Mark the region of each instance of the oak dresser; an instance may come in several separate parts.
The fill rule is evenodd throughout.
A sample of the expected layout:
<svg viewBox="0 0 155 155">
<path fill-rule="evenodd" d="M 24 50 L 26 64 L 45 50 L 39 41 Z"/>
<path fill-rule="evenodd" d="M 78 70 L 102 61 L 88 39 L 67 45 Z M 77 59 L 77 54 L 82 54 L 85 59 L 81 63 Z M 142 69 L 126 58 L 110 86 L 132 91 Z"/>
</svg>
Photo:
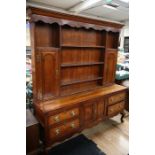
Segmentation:
<svg viewBox="0 0 155 155">
<path fill-rule="evenodd" d="M 49 147 L 56 142 L 62 141 L 76 133 L 78 133 L 85 129 L 93 126 L 104 120 L 114 116 L 122 112 L 121 120 L 123 121 L 123 112 L 126 99 L 126 88 L 114 83 L 117 57 L 117 50 L 119 43 L 119 33 L 123 25 L 118 23 L 114 23 L 90 18 L 46 10 L 30 7 L 27 11 L 30 21 L 31 36 L 32 58 L 33 84 L 33 89 L 35 114 L 41 125 L 44 131 L 44 139 L 46 147 Z"/>
</svg>

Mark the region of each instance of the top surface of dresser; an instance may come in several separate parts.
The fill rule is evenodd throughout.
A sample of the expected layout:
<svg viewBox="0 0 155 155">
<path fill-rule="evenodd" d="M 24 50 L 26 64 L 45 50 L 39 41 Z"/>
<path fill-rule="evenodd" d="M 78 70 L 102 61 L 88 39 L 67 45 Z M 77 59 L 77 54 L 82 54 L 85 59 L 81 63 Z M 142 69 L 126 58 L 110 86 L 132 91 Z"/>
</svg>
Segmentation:
<svg viewBox="0 0 155 155">
<path fill-rule="evenodd" d="M 71 106 L 75 105 L 80 102 L 86 101 L 94 98 L 101 97 L 109 95 L 126 90 L 126 87 L 115 84 L 114 85 L 105 87 L 98 89 L 97 89 L 93 91 L 85 92 L 74 95 L 69 96 L 60 98 L 59 99 L 49 100 L 51 101 L 42 102 L 39 106 L 41 110 L 45 113 L 47 113 L 53 110 L 56 110 L 67 106 Z"/>
</svg>

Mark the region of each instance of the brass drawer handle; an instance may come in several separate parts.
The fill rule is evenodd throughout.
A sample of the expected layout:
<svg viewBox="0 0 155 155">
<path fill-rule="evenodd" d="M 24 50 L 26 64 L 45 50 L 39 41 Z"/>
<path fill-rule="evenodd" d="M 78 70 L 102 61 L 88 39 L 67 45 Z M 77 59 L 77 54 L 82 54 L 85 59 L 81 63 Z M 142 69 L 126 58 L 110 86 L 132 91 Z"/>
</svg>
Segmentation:
<svg viewBox="0 0 155 155">
<path fill-rule="evenodd" d="M 71 111 L 71 115 L 74 116 L 75 116 L 75 112 L 73 111 Z"/>
<path fill-rule="evenodd" d="M 55 116 L 54 119 L 57 123 L 58 122 L 60 121 L 59 116 Z"/>
<path fill-rule="evenodd" d="M 75 124 L 73 123 L 71 123 L 71 127 L 74 128 L 75 128 Z"/>
<path fill-rule="evenodd" d="M 58 129 L 55 130 L 57 136 L 58 135 L 60 134 L 60 130 Z"/>
</svg>

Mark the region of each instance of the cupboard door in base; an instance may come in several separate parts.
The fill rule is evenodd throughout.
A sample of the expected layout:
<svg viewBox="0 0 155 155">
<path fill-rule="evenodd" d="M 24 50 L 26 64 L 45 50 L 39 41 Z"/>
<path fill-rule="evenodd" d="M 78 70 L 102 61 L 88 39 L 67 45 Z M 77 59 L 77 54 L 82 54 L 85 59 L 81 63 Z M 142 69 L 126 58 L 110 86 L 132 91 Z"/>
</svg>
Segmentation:
<svg viewBox="0 0 155 155">
<path fill-rule="evenodd" d="M 98 99 L 97 108 L 97 118 L 98 120 L 102 120 L 104 118 L 105 114 L 105 106 L 104 99 L 102 98 L 100 99 Z"/>
<path fill-rule="evenodd" d="M 96 103 L 93 99 L 93 101 L 88 101 L 88 103 L 85 103 L 84 106 L 84 122 L 85 126 L 89 126 L 90 125 L 95 121 L 96 117 L 96 111 L 97 113 L 96 107 Z"/>
</svg>

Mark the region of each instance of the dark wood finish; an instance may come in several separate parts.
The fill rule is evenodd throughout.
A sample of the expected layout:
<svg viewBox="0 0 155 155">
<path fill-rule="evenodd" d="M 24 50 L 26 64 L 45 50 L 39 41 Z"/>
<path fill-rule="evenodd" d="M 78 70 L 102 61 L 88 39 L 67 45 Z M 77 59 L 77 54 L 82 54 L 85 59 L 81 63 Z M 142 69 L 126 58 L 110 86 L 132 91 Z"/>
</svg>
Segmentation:
<svg viewBox="0 0 155 155">
<path fill-rule="evenodd" d="M 59 85 L 58 87 L 59 80 L 59 76 L 60 70 L 59 72 L 58 53 L 58 49 L 54 48 L 38 48 L 37 50 L 36 59 L 37 79 L 38 83 L 37 87 L 38 91 L 38 99 L 40 100 L 44 100 L 53 98 L 59 94 Z"/>
<path fill-rule="evenodd" d="M 114 23 L 80 17 L 76 17 L 72 15 L 68 15 L 61 13 L 50 12 L 41 9 L 31 8 L 31 13 L 29 14 L 31 17 L 31 32 L 33 71 L 33 80 L 34 104 L 36 116 L 43 127 L 45 146 L 47 147 L 51 146 L 54 142 L 62 141 L 76 133 L 80 132 L 84 129 L 95 125 L 101 121 L 118 114 L 118 113 L 123 112 L 124 106 L 126 99 L 126 89 L 125 87 L 114 84 L 115 74 L 117 55 L 117 51 L 119 31 L 122 25 Z"/>
<path fill-rule="evenodd" d="M 108 106 L 108 116 L 110 116 L 117 115 L 115 114 L 123 110 L 124 109 L 125 101 L 124 101 L 117 103 L 113 105 Z"/>
<path fill-rule="evenodd" d="M 110 105 L 117 102 L 124 100 L 125 100 L 126 93 L 124 92 L 122 93 L 120 93 L 112 96 L 108 98 L 108 105 Z"/>
<path fill-rule="evenodd" d="M 56 115 L 52 116 L 50 116 L 48 121 L 49 125 L 51 125 L 62 122 L 62 121 L 73 118 L 79 116 L 79 108 L 74 108 L 67 111 L 63 112 L 62 112 Z"/>
<path fill-rule="evenodd" d="M 26 151 L 27 155 L 29 153 L 36 155 L 37 155 L 37 152 L 39 152 L 39 124 L 35 117 L 33 115 L 30 110 L 26 110 Z"/>
<path fill-rule="evenodd" d="M 91 101 L 87 101 L 86 103 L 82 103 L 84 104 L 84 120 L 85 126 L 91 125 L 95 120 L 96 118 L 96 111 L 97 113 L 96 108 L 96 101 L 94 100 L 89 100 Z"/>
<path fill-rule="evenodd" d="M 116 66 L 117 58 L 117 54 L 116 50 L 111 50 L 107 49 L 105 57 L 105 64 L 104 68 L 105 66 L 104 73 L 104 84 L 110 83 L 114 83 L 115 81 L 115 76 Z"/>
<path fill-rule="evenodd" d="M 79 16 L 72 15 L 58 12 L 51 11 L 37 8 L 31 7 L 29 7 L 27 11 L 28 15 L 31 16 L 33 14 L 45 16 L 52 17 L 59 19 L 64 19 L 74 21 L 86 23 L 91 24 L 102 26 L 115 28 L 118 29 L 122 28 L 125 25 L 117 23 L 116 23 L 100 20 L 93 19 Z"/>
<path fill-rule="evenodd" d="M 49 136 L 52 141 L 55 141 L 66 135 L 73 133 L 78 130 L 80 126 L 80 122 L 79 119 L 76 119 L 67 123 L 65 123 L 54 128 L 49 129 Z"/>
<path fill-rule="evenodd" d="M 67 63 L 69 64 L 65 63 L 67 64 L 62 64 L 61 67 L 66 67 L 79 66 L 84 66 L 97 65 L 105 64 L 102 62 L 90 62 L 92 63 L 87 62 L 89 63 Z"/>
</svg>

